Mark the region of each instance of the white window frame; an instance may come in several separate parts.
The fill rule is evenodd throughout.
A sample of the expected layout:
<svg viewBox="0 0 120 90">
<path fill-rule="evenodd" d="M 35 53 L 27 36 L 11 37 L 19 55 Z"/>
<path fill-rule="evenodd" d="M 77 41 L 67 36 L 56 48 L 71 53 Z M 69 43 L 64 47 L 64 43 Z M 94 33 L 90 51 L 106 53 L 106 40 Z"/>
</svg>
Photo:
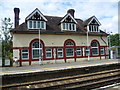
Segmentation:
<svg viewBox="0 0 120 90">
<path fill-rule="evenodd" d="M 63 48 L 58 48 L 57 51 L 57 57 L 63 57 Z M 59 53 L 62 53 L 62 56 L 59 56 Z M 59 50 L 60 49 L 62 50 Z"/>
<path fill-rule="evenodd" d="M 46 29 L 46 22 L 44 21 L 38 21 L 32 20 L 28 20 L 27 23 L 28 25 L 28 29 L 42 29 Z M 30 28 L 30 22 L 32 22 L 32 28 Z M 38 22 L 40 22 L 40 28 L 38 28 Z M 36 23 L 35 27 L 37 28 L 34 28 L 34 22 L 36 22 Z M 41 26 L 43 22 L 44 26 L 44 27 Z"/>
<path fill-rule="evenodd" d="M 104 55 L 105 53 L 104 47 L 100 47 L 100 53 L 101 55 Z M 101 53 L 102 50 L 103 53 L 102 54 Z"/>
<path fill-rule="evenodd" d="M 74 55 L 74 48 L 66 48 L 66 57 L 73 57 Z M 73 55 L 71 56 L 67 56 L 67 49 L 73 49 Z"/>
<path fill-rule="evenodd" d="M 89 47 L 85 47 L 85 56 L 88 56 L 90 55 L 90 48 Z M 87 54 L 86 52 L 88 52 L 88 55 Z"/>
<path fill-rule="evenodd" d="M 22 51 L 21 55 L 23 60 L 25 59 L 29 59 L 29 50 L 27 49 L 22 49 Z M 27 58 L 23 58 L 23 54 L 27 54 Z M 27 50 L 27 52 L 23 52 L 23 50 Z"/>
<path fill-rule="evenodd" d="M 98 42 L 96 42 L 97 43 L 97 46 L 96 47 L 94 47 L 93 46 L 91 47 L 92 49 L 97 49 L 97 54 L 93 54 L 93 52 L 92 53 L 93 56 L 96 56 L 99 55 L 99 50 L 98 50 L 99 48 L 98 48 Z M 94 42 L 93 42 L 94 43 Z M 93 51 L 93 50 L 92 50 Z"/>
<path fill-rule="evenodd" d="M 74 23 L 61 23 L 61 30 L 72 31 L 76 31 L 76 24 Z M 71 28 L 70 30 L 70 26 L 71 24 Z M 74 24 L 74 29 L 73 27 Z M 63 26 L 63 24 L 64 24 L 64 25 Z M 65 27 L 64 28 L 64 26 L 65 26 Z"/>
<path fill-rule="evenodd" d="M 76 48 L 76 56 L 82 56 L 82 48 Z M 77 54 L 77 52 L 80 52 L 80 55 Z"/>
<path fill-rule="evenodd" d="M 89 29 L 90 27 L 89 32 L 100 32 L 99 27 L 100 26 L 94 25 L 89 25 Z"/>
<path fill-rule="evenodd" d="M 46 48 L 45 52 L 46 50 L 46 58 L 52 58 L 52 53 L 52 48 Z M 47 53 L 50 53 L 51 55 L 50 57 L 47 57 Z M 47 51 L 47 49 L 50 49 L 50 51 Z"/>
</svg>

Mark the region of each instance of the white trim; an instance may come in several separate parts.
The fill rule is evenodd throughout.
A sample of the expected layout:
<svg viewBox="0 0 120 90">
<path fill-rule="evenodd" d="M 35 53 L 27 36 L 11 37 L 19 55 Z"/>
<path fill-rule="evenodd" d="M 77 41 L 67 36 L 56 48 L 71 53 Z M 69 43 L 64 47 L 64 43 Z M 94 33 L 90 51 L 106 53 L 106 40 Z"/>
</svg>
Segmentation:
<svg viewBox="0 0 120 90">
<path fill-rule="evenodd" d="M 57 48 L 57 52 L 57 57 L 63 57 L 63 48 Z M 62 56 L 58 56 L 59 51 L 61 54 L 62 52 Z M 61 51 L 58 50 L 59 49 L 61 49 Z"/>
<path fill-rule="evenodd" d="M 26 21 L 27 20 L 33 16 L 36 12 L 38 12 L 42 18 L 46 21 L 48 21 L 39 10 L 37 7 L 33 12 L 26 17 Z"/>
<path fill-rule="evenodd" d="M 46 58 L 52 58 L 52 48 L 46 48 L 45 50 L 46 56 Z M 51 53 L 51 57 L 47 57 L 47 53 Z M 46 51 L 48 49 L 50 49 L 50 51 Z"/>
<path fill-rule="evenodd" d="M 61 23 L 61 30 L 70 31 L 77 31 L 76 30 L 76 24 L 72 23 L 65 23 Z M 64 30 L 63 28 L 63 24 L 65 25 Z M 74 29 L 72 26 L 72 25 L 74 25 Z M 71 30 L 70 29 L 70 24 L 71 26 Z"/>
<path fill-rule="evenodd" d="M 44 21 L 37 21 L 33 20 L 28 20 L 27 23 L 28 29 L 42 29 L 46 29 L 46 22 Z M 29 27 L 30 23 L 30 21 L 32 21 L 32 28 Z M 41 24 L 42 25 L 41 23 L 44 22 L 43 24 L 44 24 L 44 28 L 42 28 Z M 41 28 L 38 28 L 38 22 L 40 22 L 40 27 Z M 34 22 L 36 22 L 36 28 L 34 28 Z"/>
<path fill-rule="evenodd" d="M 94 16 L 88 24 L 89 25 L 93 20 L 94 18 L 96 21 L 99 25 L 100 27 L 101 24 L 95 16 Z"/>
<path fill-rule="evenodd" d="M 77 22 L 69 12 L 60 22 L 62 23 L 69 15 L 77 25 Z"/>
<path fill-rule="evenodd" d="M 22 60 L 29 59 L 29 51 L 28 49 L 22 49 L 21 52 L 22 50 L 21 54 Z M 28 58 L 23 58 L 23 54 L 26 53 L 28 54 L 28 56 L 27 54 Z M 27 50 L 27 52 L 23 52 L 23 50 Z"/>
<path fill-rule="evenodd" d="M 82 56 L 82 48 L 76 48 L 76 56 Z M 77 55 L 77 52 L 80 52 L 80 55 Z M 77 50 L 78 49 L 80 50 Z"/>
</svg>

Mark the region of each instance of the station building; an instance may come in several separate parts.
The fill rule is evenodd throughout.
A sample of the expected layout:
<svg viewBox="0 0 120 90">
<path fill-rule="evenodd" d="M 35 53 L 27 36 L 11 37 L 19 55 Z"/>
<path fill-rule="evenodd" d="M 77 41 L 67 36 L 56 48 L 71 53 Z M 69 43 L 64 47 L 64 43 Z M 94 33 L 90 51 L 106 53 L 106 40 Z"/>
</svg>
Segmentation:
<svg viewBox="0 0 120 90">
<path fill-rule="evenodd" d="M 13 58 L 17 57 L 19 61 L 20 65 L 27 64 L 27 65 L 38 64 L 42 61 L 42 63 L 61 63 L 72 62 L 90 60 L 98 60 L 105 59 L 109 56 L 107 52 L 108 43 L 107 38 L 108 34 L 99 29 L 99 27 L 101 24 L 98 19 L 94 16 L 92 16 L 86 20 L 84 21 L 78 18 L 74 18 L 75 10 L 73 9 L 69 9 L 66 14 L 62 17 L 56 16 L 50 16 L 42 14 L 38 8 L 37 8 L 32 12 L 25 18 L 25 22 L 19 25 L 19 12 L 20 12 L 19 8 L 14 8 L 15 18 L 15 28 L 11 31 L 13 35 Z M 79 12 L 78 12 L 76 13 L 81 13 Z"/>
</svg>

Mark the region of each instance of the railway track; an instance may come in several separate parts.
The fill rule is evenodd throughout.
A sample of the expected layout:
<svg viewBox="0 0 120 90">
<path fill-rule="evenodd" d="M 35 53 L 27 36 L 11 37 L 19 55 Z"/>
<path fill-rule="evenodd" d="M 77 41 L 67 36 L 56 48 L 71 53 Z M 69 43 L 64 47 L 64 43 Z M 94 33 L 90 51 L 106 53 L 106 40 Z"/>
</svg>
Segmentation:
<svg viewBox="0 0 120 90">
<path fill-rule="evenodd" d="M 40 89 L 47 90 L 74 90 L 72 89 L 78 90 L 76 89 L 81 90 L 79 89 L 83 90 L 81 89 L 86 90 L 93 89 L 107 85 L 110 85 L 111 84 L 120 82 L 120 69 L 115 69 L 113 70 L 108 70 L 100 72 L 85 74 L 81 75 L 77 75 L 65 77 L 51 79 L 43 80 L 36 81 L 32 82 L 22 83 L 13 84 L 5 85 L 2 86 L 2 90 L 16 90 L 20 89 L 18 90 L 22 89 L 21 90 L 27 89 L 31 89 L 42 90 Z"/>
</svg>

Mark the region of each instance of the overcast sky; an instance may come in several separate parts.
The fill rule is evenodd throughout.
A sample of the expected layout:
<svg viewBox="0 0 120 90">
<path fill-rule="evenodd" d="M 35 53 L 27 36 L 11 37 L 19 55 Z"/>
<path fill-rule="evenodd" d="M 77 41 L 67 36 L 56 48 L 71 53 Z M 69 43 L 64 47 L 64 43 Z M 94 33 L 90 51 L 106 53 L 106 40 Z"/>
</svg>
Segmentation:
<svg viewBox="0 0 120 90">
<path fill-rule="evenodd" d="M 107 33 L 108 32 L 118 33 L 118 1 L 120 0 L 0 0 L 0 19 L 3 19 L 5 17 L 9 17 L 11 18 L 13 23 L 14 23 L 14 14 L 13 9 L 16 7 L 20 8 L 20 24 L 24 22 L 26 17 L 36 8 L 37 8 L 44 14 L 42 15 L 58 16 L 62 17 L 66 14 L 68 9 L 74 9 L 75 11 L 75 18 L 79 18 L 83 20 L 85 20 L 94 15 L 96 16 L 102 25 L 99 27 L 104 31 L 105 29 Z"/>
</svg>

